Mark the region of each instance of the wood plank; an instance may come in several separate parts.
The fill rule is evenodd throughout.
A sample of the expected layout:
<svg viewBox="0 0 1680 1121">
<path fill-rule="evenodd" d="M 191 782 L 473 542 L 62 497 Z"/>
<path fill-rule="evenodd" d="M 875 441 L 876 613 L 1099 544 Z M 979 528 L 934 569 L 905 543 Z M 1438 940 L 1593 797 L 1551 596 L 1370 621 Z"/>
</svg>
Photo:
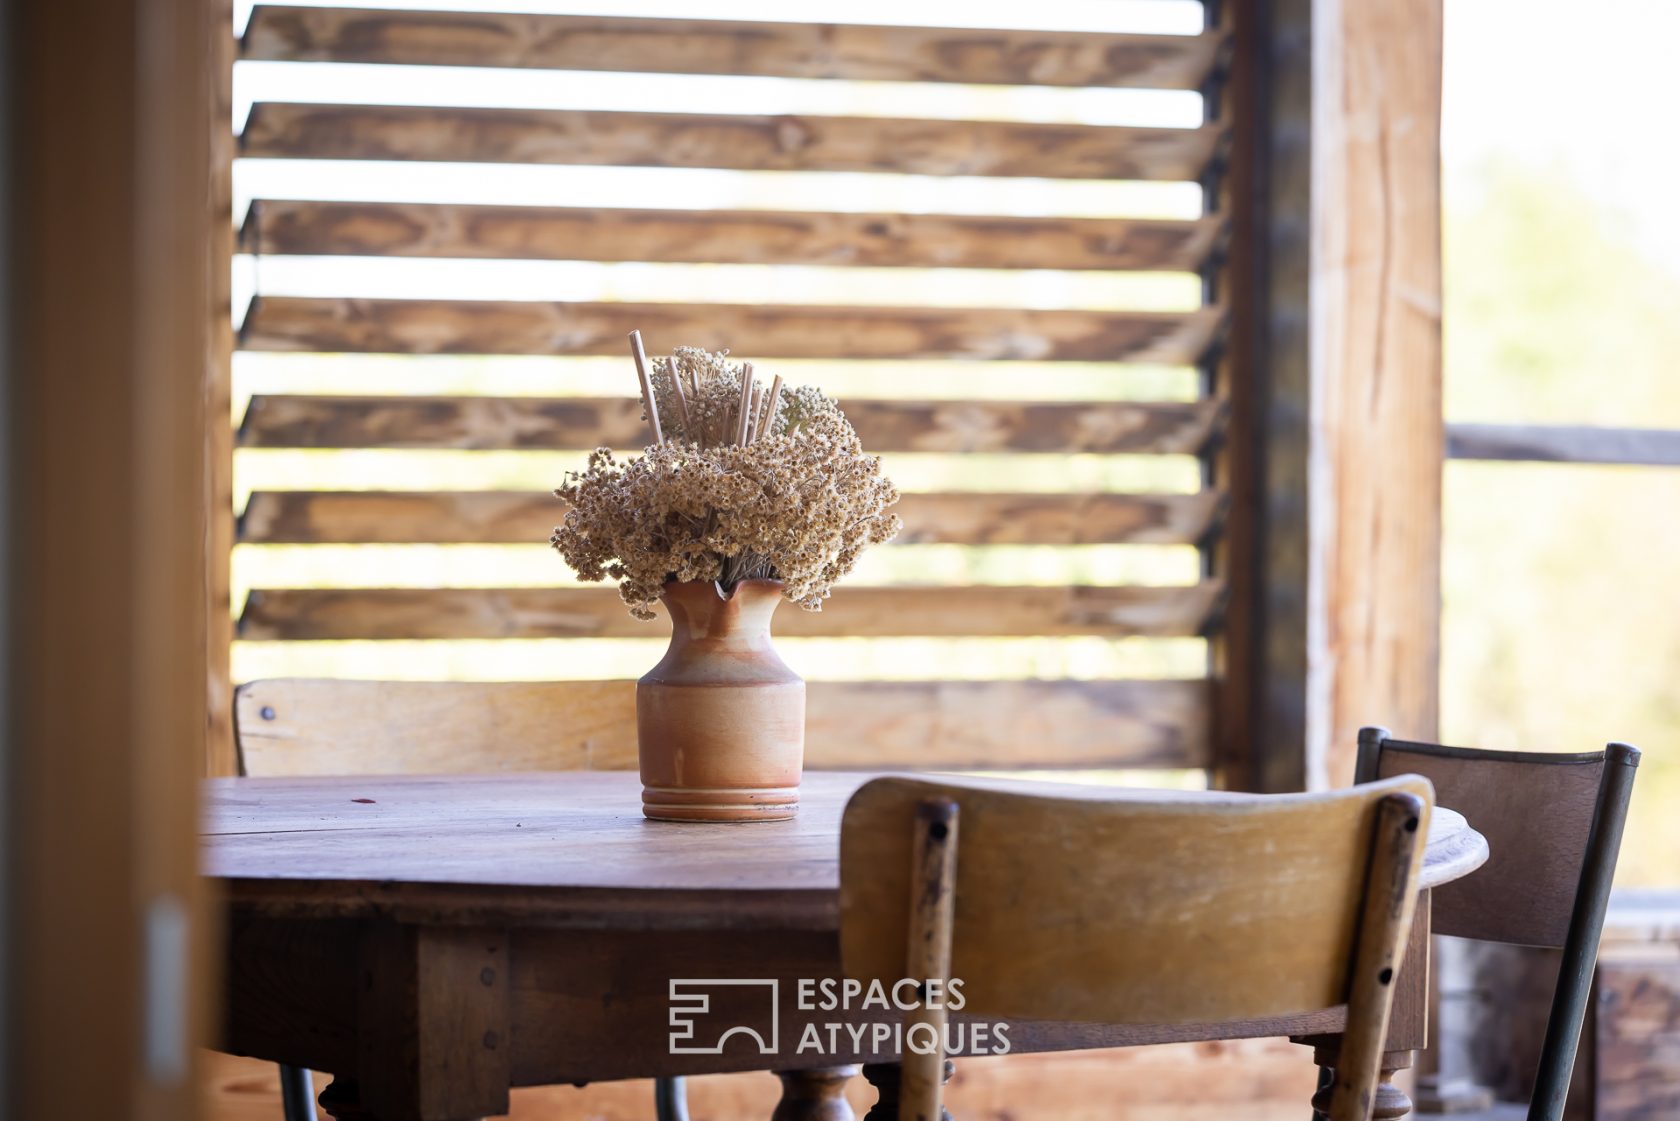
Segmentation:
<svg viewBox="0 0 1680 1121">
<path fill-rule="evenodd" d="M 1220 220 L 1097 219 L 765 211 L 703 211 L 286 200 L 253 200 L 239 239 L 242 252 L 266 255 L 327 255 L 822 265 L 829 266 L 1194 271 L 1205 261 L 1222 234 Z"/>
<path fill-rule="evenodd" d="M 1304 568 L 1314 589 L 1305 605 L 1308 784 L 1345 783 L 1352 777 L 1358 729 L 1378 715 L 1408 739 L 1433 741 L 1438 718 L 1442 458 L 1440 142 L 1443 0 L 1330 0 L 1314 7 L 1311 130 L 1310 385 L 1297 404 L 1311 420 L 1301 508 L 1311 508 Z"/>
<path fill-rule="evenodd" d="M 1680 429 L 1649 429 L 1573 426 L 1454 424 L 1447 429 L 1447 453 L 1450 458 L 1468 460 L 1548 462 L 1656 466 L 1680 466 Z"/>
<path fill-rule="evenodd" d="M 228 775 L 235 773 L 232 721 L 231 641 L 232 637 L 231 551 L 236 535 L 233 492 L 232 356 L 234 345 L 230 260 L 232 252 L 233 64 L 232 0 L 211 0 L 203 9 L 214 22 L 208 33 L 212 51 L 208 59 L 210 96 L 202 110 L 210 139 L 207 272 L 208 315 L 207 352 L 202 368 L 206 508 L 204 538 L 206 577 L 206 707 L 207 715 L 205 774 Z"/>
<path fill-rule="evenodd" d="M 797 171 L 892 172 L 907 174 L 1133 180 L 1195 180 L 1213 157 L 1224 135 L 1217 125 L 1191 129 L 1115 127 L 1037 123 L 823 116 L 692 114 L 564 110 L 311 104 L 263 102 L 251 107 L 239 154 L 249 157 L 599 165 Z"/>
<path fill-rule="evenodd" d="M 254 395 L 237 437 L 241 447 L 534 449 L 639 448 L 651 441 L 637 398 L 544 398 L 281 396 Z M 852 400 L 842 406 L 868 449 L 875 452 L 1046 452 L 1196 454 L 1220 425 L 1218 402 L 1108 402 L 1083 404 L 943 401 L 939 402 Z"/>
<path fill-rule="evenodd" d="M 253 298 L 240 332 L 239 345 L 244 350 L 451 354 L 623 355 L 626 334 L 639 329 L 657 347 L 692 345 L 761 358 L 1055 360 L 1181 364 L 1192 362 L 1210 345 L 1220 329 L 1222 311 L 1212 307 L 1189 312 L 1119 312 L 1071 310 L 641 303 L 574 303 L 524 301 L 267 297 Z"/>
<path fill-rule="evenodd" d="M 239 521 L 238 541 L 248 544 L 388 543 L 544 543 L 563 512 L 563 504 L 548 492 L 254 491 Z M 1218 493 L 1193 494 L 904 494 L 894 509 L 905 523 L 894 544 L 1195 544 L 1213 530 L 1223 505 Z"/>
<path fill-rule="evenodd" d="M 779 611 L 774 630 L 782 637 L 826 637 L 970 635 L 1000 636 L 1099 635 L 1194 636 L 1211 626 L 1220 601 L 1220 586 L 1211 583 L 1187 586 L 907 587 L 851 587 L 838 589 L 822 612 Z M 430 639 L 577 637 L 666 638 L 667 626 L 633 620 L 611 588 L 487 588 L 257 589 L 249 593 L 237 633 L 244 640 Z"/>
<path fill-rule="evenodd" d="M 236 700 L 243 772 L 255 776 L 635 769 L 637 761 L 634 681 L 502 683 L 412 682 L 276 679 L 241 685 Z M 1004 681 L 810 682 L 807 689 L 806 766 L 813 769 L 1196 768 L 1206 763 L 1208 732 L 1206 680 L 1074 681 Z"/>
<path fill-rule="evenodd" d="M 1215 35 L 1151 35 L 980 29 L 460 12 L 399 11 L 257 5 L 242 42 L 243 59 L 768 76 L 850 80 L 1087 87 L 1199 88 L 1217 61 L 1222 41 Z"/>
</svg>

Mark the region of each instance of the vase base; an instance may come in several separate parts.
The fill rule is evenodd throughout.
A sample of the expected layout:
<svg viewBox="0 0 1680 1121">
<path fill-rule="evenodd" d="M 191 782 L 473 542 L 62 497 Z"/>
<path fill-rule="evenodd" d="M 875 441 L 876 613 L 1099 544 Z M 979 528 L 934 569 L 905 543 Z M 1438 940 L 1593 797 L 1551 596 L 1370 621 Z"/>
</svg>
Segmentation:
<svg viewBox="0 0 1680 1121">
<path fill-rule="evenodd" d="M 644 816 L 654 820 L 681 822 L 733 822 L 786 820 L 796 816 L 800 794 L 797 787 L 734 789 L 677 788 L 644 786 L 642 799 Z"/>
</svg>

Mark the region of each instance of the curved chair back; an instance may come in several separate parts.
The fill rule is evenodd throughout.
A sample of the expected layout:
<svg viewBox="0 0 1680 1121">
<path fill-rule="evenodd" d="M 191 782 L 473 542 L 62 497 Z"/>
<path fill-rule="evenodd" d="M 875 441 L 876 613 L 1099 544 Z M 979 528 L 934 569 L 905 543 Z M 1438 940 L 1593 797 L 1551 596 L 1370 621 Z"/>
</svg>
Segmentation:
<svg viewBox="0 0 1680 1121">
<path fill-rule="evenodd" d="M 1412 776 L 1324 794 L 1180 799 L 1153 793 L 1048 786 L 1033 792 L 973 782 L 880 778 L 859 789 L 844 812 L 841 842 L 841 949 L 845 974 L 861 981 L 960 978 L 967 1013 L 987 1017 L 1112 1023 L 1210 1023 L 1287 1015 L 1349 1004 L 1348 1028 L 1337 1090 L 1336 1121 L 1357 1121 L 1369 1107 L 1397 969 L 1410 926 L 1432 794 L 1428 780 Z M 937 1119 L 938 1076 L 923 1056 L 906 1054 L 901 1118 Z"/>
</svg>

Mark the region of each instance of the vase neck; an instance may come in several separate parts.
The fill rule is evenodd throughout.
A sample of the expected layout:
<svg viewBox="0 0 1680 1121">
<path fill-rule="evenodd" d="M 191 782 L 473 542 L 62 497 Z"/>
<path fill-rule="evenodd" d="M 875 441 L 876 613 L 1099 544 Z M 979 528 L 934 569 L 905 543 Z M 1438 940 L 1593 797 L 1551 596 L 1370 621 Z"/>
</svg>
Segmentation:
<svg viewBox="0 0 1680 1121">
<path fill-rule="evenodd" d="M 714 582 L 673 583 L 666 586 L 663 598 L 672 621 L 674 643 L 703 641 L 746 646 L 768 641 L 771 618 L 781 599 L 781 584 L 772 581 L 752 580 L 741 582 L 726 596 Z"/>
</svg>

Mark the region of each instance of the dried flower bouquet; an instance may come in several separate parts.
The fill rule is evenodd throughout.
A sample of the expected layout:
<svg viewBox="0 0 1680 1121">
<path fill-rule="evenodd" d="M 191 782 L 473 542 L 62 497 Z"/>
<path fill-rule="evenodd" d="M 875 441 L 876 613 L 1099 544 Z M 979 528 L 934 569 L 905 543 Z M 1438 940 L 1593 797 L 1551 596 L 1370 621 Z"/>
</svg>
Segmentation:
<svg viewBox="0 0 1680 1121">
<path fill-rule="evenodd" d="M 900 519 L 887 510 L 899 497 L 834 401 L 814 388 L 785 388 L 779 376 L 767 388 L 756 382 L 750 363 L 731 364 L 726 355 L 684 346 L 648 365 L 638 332 L 631 335 L 644 410 L 655 440 L 641 455 L 620 461 L 605 447 L 591 453 L 586 471 L 569 473 L 556 494 L 571 506 L 550 542 L 584 581 L 616 580 L 632 615 L 649 620 L 667 582 L 716 581 L 727 596 L 743 580 L 770 579 L 782 582 L 784 598 L 818 611 L 835 582 L 852 570 L 863 548 L 889 540 L 900 530 Z"/>
</svg>

